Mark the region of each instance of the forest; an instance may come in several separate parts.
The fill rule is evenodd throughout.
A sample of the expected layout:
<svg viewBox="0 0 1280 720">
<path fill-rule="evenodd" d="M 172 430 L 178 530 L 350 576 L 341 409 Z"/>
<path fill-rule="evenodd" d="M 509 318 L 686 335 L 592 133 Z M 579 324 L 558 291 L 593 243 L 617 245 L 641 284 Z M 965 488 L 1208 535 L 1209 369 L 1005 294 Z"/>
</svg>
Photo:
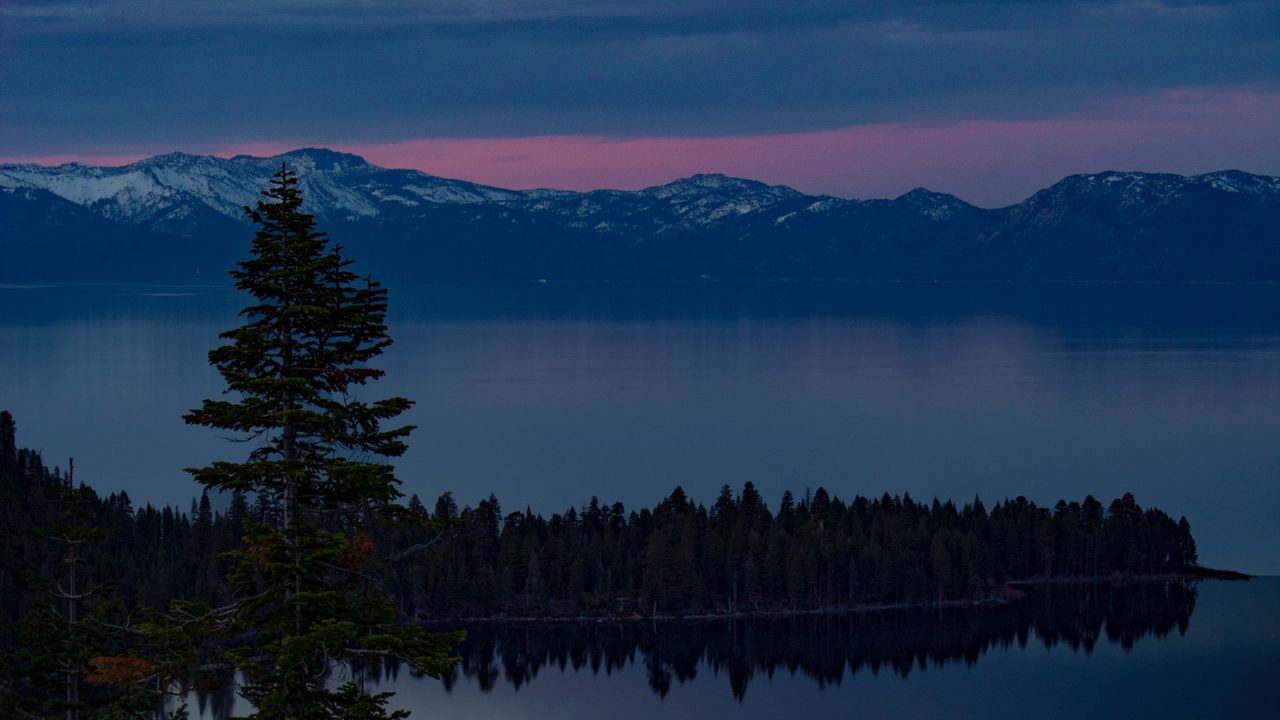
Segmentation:
<svg viewBox="0 0 1280 720">
<path fill-rule="evenodd" d="M 449 629 L 466 620 L 564 618 L 662 619 L 868 608 L 1002 603 L 1022 595 L 1010 582 L 1185 576 L 1197 572 L 1196 546 L 1187 520 L 1140 507 L 1128 492 L 1105 506 L 1094 497 L 1042 507 L 1022 496 L 993 503 L 913 500 L 908 494 L 844 500 L 822 488 L 784 493 L 773 510 L 750 480 L 736 490 L 726 483 L 709 507 L 677 487 L 653 506 L 634 509 L 596 499 L 547 517 L 531 509 L 506 513 L 494 494 L 462 508 L 448 491 L 428 506 L 415 494 L 406 499 L 393 460 L 403 455 L 414 426 L 392 424 L 414 404 L 405 397 L 361 400 L 355 392 L 386 374 L 371 363 L 393 342 L 386 323 L 387 291 L 320 231 L 304 208 L 298 175 L 283 164 L 255 208 L 244 208 L 257 229 L 249 256 L 229 272 L 239 290 L 254 298 L 208 356 L 227 388 L 182 416 L 184 422 L 255 441 L 245 458 L 185 469 L 204 490 L 188 509 L 135 505 L 124 492 L 103 496 L 75 476 L 73 459 L 51 468 L 39 452 L 18 446 L 16 420 L 0 410 L 0 644 L 0 716 L 29 718 L 186 718 L 190 691 L 234 685 L 260 720 L 405 720 L 410 712 L 387 708 L 394 692 L 371 692 L 362 681 L 330 682 L 333 667 L 405 664 L 414 672 L 441 679 L 456 671 L 466 633 Z"/>
<path fill-rule="evenodd" d="M 785 492 L 774 510 L 748 481 L 737 493 L 726 485 L 710 507 L 692 500 L 678 487 L 651 508 L 631 509 L 595 500 L 546 517 L 529 509 L 505 514 L 496 496 L 459 508 L 451 493 L 442 494 L 429 508 L 415 495 L 408 500 L 409 513 L 449 521 L 443 529 L 385 522 L 371 531 L 372 566 L 406 615 L 424 620 L 505 616 L 686 615 L 976 600 L 1000 596 L 1005 581 L 1180 574 L 1196 567 L 1196 545 L 1185 517 L 1176 521 L 1157 508 L 1142 508 L 1129 493 L 1105 506 L 1092 497 L 1043 507 L 1021 496 L 987 505 L 978 498 L 959 506 L 950 501 L 917 502 L 908 495 L 842 500 L 822 488 L 798 496 Z M 242 548 L 245 523 L 271 522 L 272 505 L 236 492 L 215 505 L 206 491 L 187 508 L 137 506 L 124 492 L 101 496 L 88 488 L 79 498 L 88 524 L 102 532 L 84 547 L 86 582 L 105 585 L 122 608 L 161 607 L 176 599 L 219 604 L 231 597 L 225 553 Z M 59 548 L 33 530 L 54 528 L 63 512 L 57 489 L 69 480 L 64 469 L 49 466 L 39 452 L 17 446 L 14 417 L 0 411 L 0 609 L 0 640 L 13 644 L 20 617 L 43 597 L 33 590 L 32 579 L 59 575 Z"/>
</svg>

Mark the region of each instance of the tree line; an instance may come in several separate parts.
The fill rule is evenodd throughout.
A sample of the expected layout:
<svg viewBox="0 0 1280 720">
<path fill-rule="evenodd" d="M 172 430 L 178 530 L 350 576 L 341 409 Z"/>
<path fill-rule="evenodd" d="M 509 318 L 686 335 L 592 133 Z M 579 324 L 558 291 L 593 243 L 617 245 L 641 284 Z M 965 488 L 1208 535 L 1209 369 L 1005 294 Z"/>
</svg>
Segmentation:
<svg viewBox="0 0 1280 720">
<path fill-rule="evenodd" d="M 86 584 L 101 586 L 122 608 L 165 607 L 173 598 L 219 603 L 229 598 L 225 552 L 241 549 L 244 520 L 262 515 L 262 509 L 249 508 L 243 495 L 235 494 L 224 509 L 214 510 L 207 492 L 185 509 L 147 504 L 135 508 L 129 494 L 121 492 L 101 496 L 82 482 L 72 500 L 85 527 L 95 530 L 95 538 L 81 547 Z M 40 452 L 16 445 L 16 421 L 8 411 L 0 411 L 0 644 L 11 645 L 17 640 L 19 620 L 36 606 L 48 603 L 45 593 L 38 591 L 39 579 L 58 578 L 64 573 L 62 551 L 50 536 L 66 515 L 68 473 L 58 466 L 48 466 Z"/>
<path fill-rule="evenodd" d="M 447 492 L 427 508 L 416 495 L 408 500 L 409 511 L 446 522 L 443 529 L 385 522 L 372 533 L 373 555 L 384 585 L 406 614 L 423 620 L 501 615 L 686 614 L 756 610 L 803 610 L 841 606 L 971 600 L 993 597 L 1011 580 L 1177 574 L 1196 567 L 1196 545 L 1185 516 L 1175 521 L 1158 508 L 1141 508 L 1129 493 L 1105 506 L 1092 497 L 1044 507 L 1022 497 L 986 505 L 978 498 L 959 506 L 950 501 L 917 502 L 908 495 L 842 500 L 821 488 L 797 497 L 787 491 L 773 511 L 749 481 L 737 493 L 725 486 L 711 507 L 692 502 L 679 487 L 653 507 L 629 511 L 620 503 L 591 502 L 546 517 L 527 509 L 505 515 L 494 495 L 461 509 Z M 101 530 L 101 540 L 85 545 L 85 565 L 93 583 L 106 583 L 122 608 L 163 607 L 176 598 L 218 605 L 231 597 L 228 552 L 242 550 L 245 524 L 271 522 L 272 506 L 235 492 L 222 509 L 214 509 L 207 491 L 188 508 L 134 506 L 125 492 L 100 496 L 90 489 L 78 499 L 89 525 Z M 43 598 L 30 592 L 29 578 L 59 575 L 58 548 L 29 529 L 53 527 L 61 510 L 57 488 L 67 482 L 64 470 L 47 467 L 40 453 L 16 446 L 12 416 L 0 412 L 0 529 L 4 556 L 0 578 L 1 640 L 14 643 L 19 617 Z"/>
<path fill-rule="evenodd" d="M 865 605 L 979 600 L 999 594 L 1006 581 L 1179 574 L 1197 566 L 1196 545 L 1185 516 L 1176 521 L 1159 509 L 1140 507 L 1129 492 L 1105 506 L 1092 496 L 1044 508 L 1023 497 L 997 502 L 988 509 L 979 497 L 961 507 L 950 501 L 917 502 L 908 494 L 844 501 L 821 488 L 798 497 L 786 492 L 772 511 L 750 481 L 738 493 L 725 485 L 711 507 L 691 501 L 680 487 L 651 508 L 627 511 L 621 503 L 591 502 L 547 517 L 525 510 L 504 515 L 494 495 L 460 511 L 448 492 L 429 510 L 436 518 L 461 523 L 448 531 L 430 533 L 389 529 L 379 543 L 388 550 L 433 542 L 415 563 L 393 566 L 386 581 L 410 611 L 422 617 L 599 614 L 626 615 L 722 613 L 755 610 L 804 610 Z M 409 504 L 428 511 L 415 496 Z"/>
</svg>

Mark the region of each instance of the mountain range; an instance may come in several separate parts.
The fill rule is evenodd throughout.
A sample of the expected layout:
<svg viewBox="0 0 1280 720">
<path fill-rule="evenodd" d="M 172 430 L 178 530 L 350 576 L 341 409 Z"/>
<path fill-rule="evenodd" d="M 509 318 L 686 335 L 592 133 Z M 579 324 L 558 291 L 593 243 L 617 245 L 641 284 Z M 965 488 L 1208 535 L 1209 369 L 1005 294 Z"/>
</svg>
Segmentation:
<svg viewBox="0 0 1280 720">
<path fill-rule="evenodd" d="M 1280 179 L 1232 170 L 1191 176 L 1129 172 L 1072 175 L 1012 206 L 985 210 L 946 194 L 917 189 L 893 199 L 856 200 L 804 194 L 788 187 L 707 173 L 636 191 L 511 190 L 372 165 L 358 156 L 320 149 L 302 149 L 272 157 L 218 157 L 170 153 L 123 166 L 0 164 L 0 282 L 62 281 L 226 281 L 225 271 L 247 252 L 253 232 L 244 212 L 283 162 L 298 172 L 308 212 L 375 277 L 407 281 L 683 282 L 814 280 L 889 281 L 1280 281 Z"/>
</svg>

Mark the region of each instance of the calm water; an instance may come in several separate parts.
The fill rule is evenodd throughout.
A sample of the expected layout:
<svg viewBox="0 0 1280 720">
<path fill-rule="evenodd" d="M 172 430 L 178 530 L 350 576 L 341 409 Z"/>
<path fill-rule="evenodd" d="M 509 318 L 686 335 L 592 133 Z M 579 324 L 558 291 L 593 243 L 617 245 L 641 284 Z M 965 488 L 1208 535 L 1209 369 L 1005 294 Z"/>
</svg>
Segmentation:
<svg viewBox="0 0 1280 720">
<path fill-rule="evenodd" d="M 579 625 L 472 628 L 461 668 L 445 682 L 413 677 L 406 669 L 394 674 L 364 673 L 370 687 L 396 690 L 395 705 L 415 711 L 415 717 L 477 718 L 609 718 L 818 717 L 1256 718 L 1273 718 L 1279 700 L 1274 681 L 1280 664 L 1280 577 L 1240 583 L 1204 582 L 1193 587 L 1167 586 L 1064 588 L 1036 591 L 1025 601 L 995 608 L 888 612 L 786 619 L 623 625 Z M 201 718 L 221 718 L 236 705 L 233 693 L 226 691 L 192 699 Z"/>
<path fill-rule="evenodd" d="M 378 392 L 402 394 L 419 402 L 408 420 L 420 426 L 400 467 L 406 490 L 430 499 L 446 489 L 468 504 L 494 491 L 508 511 L 530 505 L 544 514 L 584 503 L 593 495 L 632 506 L 654 503 L 678 484 L 703 502 L 711 502 L 721 484 L 753 480 L 773 506 L 784 489 L 824 486 L 839 496 L 909 491 L 913 496 L 994 499 L 1023 494 L 1043 504 L 1091 493 L 1106 501 L 1127 491 L 1192 523 L 1204 564 L 1280 574 L 1280 288 L 1205 286 L 1073 286 L 1044 288 L 932 286 L 609 288 L 547 286 L 502 289 L 392 288 L 391 331 L 397 342 L 382 363 L 391 373 Z M 52 464 L 74 454 L 79 478 L 106 490 L 126 489 L 136 502 L 187 504 L 198 489 L 180 469 L 242 451 L 205 430 L 184 427 L 179 416 L 221 387 L 204 357 L 219 331 L 234 326 L 242 298 L 226 288 L 88 287 L 0 288 L 0 406 L 15 413 L 21 444 L 42 448 Z"/>
</svg>

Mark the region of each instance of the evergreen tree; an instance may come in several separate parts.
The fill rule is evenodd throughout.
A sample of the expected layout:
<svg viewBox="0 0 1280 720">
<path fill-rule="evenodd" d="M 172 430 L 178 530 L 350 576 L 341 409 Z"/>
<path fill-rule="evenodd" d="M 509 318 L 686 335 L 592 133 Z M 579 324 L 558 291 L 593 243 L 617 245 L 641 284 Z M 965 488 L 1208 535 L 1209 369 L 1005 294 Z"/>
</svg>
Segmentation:
<svg viewBox="0 0 1280 720">
<path fill-rule="evenodd" d="M 258 228 L 249 258 L 231 272 L 237 287 L 252 296 L 254 302 L 241 312 L 246 324 L 221 334 L 226 343 L 208 354 L 235 400 L 207 400 L 184 418 L 189 423 L 242 434 L 255 445 L 243 462 L 220 462 L 188 471 L 209 490 L 252 493 L 279 518 L 247 526 L 245 551 L 235 553 L 232 579 L 239 592 L 230 629 L 244 634 L 230 658 L 249 678 L 240 691 L 262 719 L 383 718 L 388 694 L 370 695 L 351 682 L 333 690 L 325 685 L 333 664 L 399 657 L 418 670 L 437 677 L 450 666 L 450 643 L 458 636 L 426 633 L 421 627 L 401 622 L 368 569 L 376 527 L 389 522 L 415 520 L 396 500 L 401 496 L 390 460 L 403 454 L 412 426 L 381 428 L 412 405 L 399 396 L 370 403 L 354 399 L 352 391 L 385 374 L 367 364 L 392 344 L 385 327 L 386 291 L 376 281 L 359 277 L 303 208 L 296 174 L 282 166 L 256 208 L 245 210 Z"/>
<path fill-rule="evenodd" d="M 89 548 L 105 537 L 93 524 L 90 507 L 95 496 L 90 488 L 74 486 L 72 463 L 64 479 L 55 472 L 51 493 L 57 504 L 56 519 L 52 527 L 39 529 L 35 534 L 53 549 L 52 557 L 56 559 L 57 575 L 29 578 L 38 598 L 19 624 L 19 645 L 0 659 L 7 676 L 0 680 L 0 716 L 36 720 L 76 720 L 111 717 L 143 717 L 142 697 L 126 687 L 99 687 L 85 681 L 98 657 L 111 650 L 110 610 L 103 584 L 94 581 L 87 562 Z"/>
<path fill-rule="evenodd" d="M 0 472 L 8 471 L 17 462 L 16 437 L 16 426 L 10 411 L 0 411 Z"/>
</svg>

